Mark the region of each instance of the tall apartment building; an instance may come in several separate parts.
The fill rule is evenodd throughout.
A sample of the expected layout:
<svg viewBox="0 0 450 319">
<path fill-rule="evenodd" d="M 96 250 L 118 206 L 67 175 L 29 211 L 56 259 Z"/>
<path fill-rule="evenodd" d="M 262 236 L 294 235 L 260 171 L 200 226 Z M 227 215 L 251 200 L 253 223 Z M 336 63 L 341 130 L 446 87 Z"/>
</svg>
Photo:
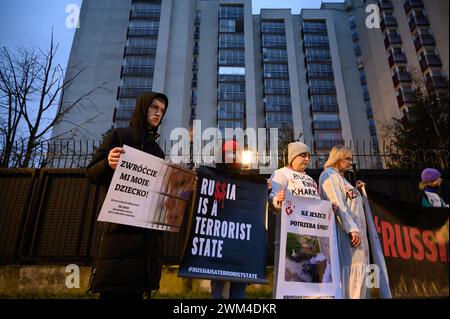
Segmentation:
<svg viewBox="0 0 450 319">
<path fill-rule="evenodd" d="M 91 105 L 82 105 L 66 115 L 66 120 L 54 128 L 53 136 L 63 136 L 78 124 L 85 123 L 75 134 L 76 139 L 98 139 L 112 126 L 127 126 L 137 94 L 151 90 L 168 94 L 170 104 L 161 128 L 161 146 L 167 142 L 173 129 L 179 127 L 190 128 L 194 120 L 201 120 L 202 128 L 217 127 L 223 132 L 225 128 L 279 128 L 279 139 L 299 139 L 312 144 L 320 154 L 340 142 L 364 143 L 365 147 L 377 150 L 379 141 L 385 139 L 383 127 L 394 118 L 405 115 L 411 102 L 412 71 L 417 68 L 431 91 L 444 86 L 448 73 L 448 0 L 403 0 L 384 1 L 348 0 L 343 3 L 323 3 L 320 9 L 304 9 L 298 16 L 287 9 L 264 9 L 257 15 L 252 14 L 251 0 L 84 0 L 81 10 L 80 27 L 76 32 L 69 62 L 69 77 L 80 65 L 87 68 L 65 93 L 64 101 L 72 101 L 102 83 L 104 88 L 90 95 Z M 372 3 L 380 7 L 381 21 L 379 28 L 368 28 L 366 7 Z"/>
</svg>

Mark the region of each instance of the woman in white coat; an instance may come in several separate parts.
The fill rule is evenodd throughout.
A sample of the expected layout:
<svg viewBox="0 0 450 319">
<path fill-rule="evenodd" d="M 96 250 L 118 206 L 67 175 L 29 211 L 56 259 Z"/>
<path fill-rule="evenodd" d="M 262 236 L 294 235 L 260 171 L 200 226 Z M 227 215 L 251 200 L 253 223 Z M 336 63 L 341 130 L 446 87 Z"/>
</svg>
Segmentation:
<svg viewBox="0 0 450 319">
<path fill-rule="evenodd" d="M 319 181 L 319 190 L 321 198 L 330 201 L 338 206 L 337 215 L 337 232 L 341 270 L 342 290 L 344 298 L 360 299 L 370 297 L 370 291 L 366 288 L 367 267 L 370 263 L 370 250 L 366 224 L 366 218 L 364 210 L 364 201 L 358 188 L 362 187 L 365 183 L 358 181 L 355 189 L 344 177 L 343 174 L 352 168 L 352 151 L 348 148 L 344 146 L 334 146 L 331 151 L 328 159 L 325 165 L 325 169 L 320 176 Z"/>
</svg>

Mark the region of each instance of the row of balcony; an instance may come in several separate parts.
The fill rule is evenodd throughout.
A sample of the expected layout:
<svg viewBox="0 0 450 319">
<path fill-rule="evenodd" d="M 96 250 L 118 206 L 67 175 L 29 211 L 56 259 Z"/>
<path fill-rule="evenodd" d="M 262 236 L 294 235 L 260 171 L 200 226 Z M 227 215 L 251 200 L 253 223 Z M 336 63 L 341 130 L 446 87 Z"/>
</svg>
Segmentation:
<svg viewBox="0 0 450 319">
<path fill-rule="evenodd" d="M 418 27 L 430 26 L 428 19 L 424 14 L 420 13 L 421 14 L 412 14 L 408 15 L 408 23 L 411 31 L 413 31 Z"/>
<path fill-rule="evenodd" d="M 409 13 L 411 9 L 418 8 L 423 8 L 424 6 L 422 0 L 403 0 L 403 4 L 406 14 L 408 14 Z M 378 4 L 381 10 L 393 10 L 394 8 L 392 1 L 393 0 L 379 0 Z"/>
<path fill-rule="evenodd" d="M 154 72 L 154 66 L 123 66 L 122 68 L 121 75 L 124 76 L 149 76 L 147 77 L 153 76 Z"/>
<path fill-rule="evenodd" d="M 144 19 L 149 20 L 147 19 L 155 20 L 159 20 L 160 18 L 160 14 L 161 14 L 160 10 L 132 10 L 130 14 L 130 19 Z"/>
<path fill-rule="evenodd" d="M 157 47 L 155 46 L 135 45 L 128 45 L 125 47 L 125 51 L 124 55 L 126 56 L 141 55 L 155 55 L 157 50 Z"/>
<path fill-rule="evenodd" d="M 313 113 L 337 113 L 339 112 L 339 108 L 337 103 L 315 103 L 311 102 L 310 107 L 310 112 Z"/>
<path fill-rule="evenodd" d="M 420 66 L 422 71 L 423 72 L 429 68 L 432 67 L 441 67 L 442 65 L 439 55 L 435 54 L 426 54 L 422 55 L 419 61 Z"/>
<path fill-rule="evenodd" d="M 340 130 L 341 128 L 341 124 L 339 120 L 333 121 L 314 120 L 311 125 L 312 125 L 312 130 Z"/>
<path fill-rule="evenodd" d="M 130 27 L 128 30 L 127 38 L 128 37 L 156 37 L 158 36 L 159 28 L 152 28 L 134 27 Z"/>
<path fill-rule="evenodd" d="M 316 139 L 316 142 L 315 140 L 314 145 L 315 149 L 320 150 L 328 150 L 332 148 L 337 145 L 344 145 L 345 143 L 343 139 Z"/>
<path fill-rule="evenodd" d="M 331 71 L 307 71 L 306 74 L 306 78 L 308 82 L 310 80 L 308 79 L 317 78 L 322 78 L 333 79 L 334 77 L 334 73 Z"/>
<path fill-rule="evenodd" d="M 336 93 L 336 88 L 331 86 L 309 86 L 308 91 L 309 96 L 314 95 L 335 95 Z"/>
</svg>

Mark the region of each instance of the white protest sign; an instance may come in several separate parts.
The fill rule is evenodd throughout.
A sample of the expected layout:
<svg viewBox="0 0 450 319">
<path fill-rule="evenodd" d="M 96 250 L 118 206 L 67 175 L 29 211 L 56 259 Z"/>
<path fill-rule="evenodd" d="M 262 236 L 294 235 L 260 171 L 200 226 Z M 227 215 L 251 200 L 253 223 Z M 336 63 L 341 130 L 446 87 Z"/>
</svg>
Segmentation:
<svg viewBox="0 0 450 319">
<path fill-rule="evenodd" d="M 332 202 L 294 196 L 287 192 L 281 211 L 281 220 L 280 245 L 276 294 L 276 299 L 331 298 L 340 298 L 340 279 L 339 260 L 334 228 L 335 220 L 331 206 Z"/>
<path fill-rule="evenodd" d="M 99 215 L 98 220 L 102 221 L 141 227 L 161 230 L 178 232 L 194 186 L 195 178 L 195 173 L 191 171 L 165 161 L 162 159 L 130 147 L 123 145 L 124 151 L 121 155 Z"/>
</svg>

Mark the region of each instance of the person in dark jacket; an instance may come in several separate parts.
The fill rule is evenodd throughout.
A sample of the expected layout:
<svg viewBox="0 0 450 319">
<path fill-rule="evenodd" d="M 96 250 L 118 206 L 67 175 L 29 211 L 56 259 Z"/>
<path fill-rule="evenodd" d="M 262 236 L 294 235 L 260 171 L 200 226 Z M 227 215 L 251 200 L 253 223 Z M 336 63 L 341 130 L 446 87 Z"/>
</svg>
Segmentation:
<svg viewBox="0 0 450 319">
<path fill-rule="evenodd" d="M 101 299 L 141 299 L 144 293 L 148 294 L 153 290 L 159 289 L 162 267 L 160 259 L 160 239 L 162 232 L 143 228 L 112 223 L 105 223 L 90 280 L 90 291 L 99 292 Z M 123 153 L 123 145 L 127 145 L 158 157 L 164 158 L 164 153 L 155 140 L 159 137 L 158 130 L 159 126 L 168 106 L 168 99 L 164 94 L 151 92 L 142 94 L 137 98 L 134 111 L 128 128 L 117 128 L 111 131 L 104 139 L 87 168 L 86 175 L 91 184 L 101 185 L 108 188 L 121 153 Z"/>
</svg>

